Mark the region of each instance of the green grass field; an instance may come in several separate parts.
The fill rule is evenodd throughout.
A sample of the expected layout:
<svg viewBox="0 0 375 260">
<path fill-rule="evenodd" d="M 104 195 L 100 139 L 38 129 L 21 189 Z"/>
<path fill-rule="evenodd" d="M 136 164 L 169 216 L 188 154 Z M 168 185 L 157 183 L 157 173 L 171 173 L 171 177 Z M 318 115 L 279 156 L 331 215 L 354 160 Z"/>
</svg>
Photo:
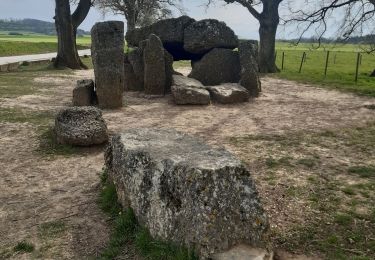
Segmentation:
<svg viewBox="0 0 375 260">
<path fill-rule="evenodd" d="M 346 45 L 336 46 L 332 45 L 324 46 L 318 50 L 309 48 L 312 46 L 305 43 L 299 46 L 292 46 L 283 43 L 277 46 L 277 54 L 276 63 L 281 72 L 275 75 L 279 77 L 306 83 L 310 83 L 319 85 L 330 88 L 336 88 L 341 90 L 348 91 L 363 95 L 371 96 L 375 97 L 375 78 L 368 75 L 375 69 L 375 55 L 364 53 L 361 47 L 357 45 Z M 355 82 L 357 55 L 362 50 L 362 55 L 361 62 L 359 66 L 358 82 Z M 330 51 L 327 70 L 327 74 L 325 77 L 325 67 L 328 49 Z M 306 59 L 302 64 L 301 72 L 299 72 L 303 53 L 306 52 Z M 282 58 L 284 52 L 284 67 L 282 70 Z"/>
<path fill-rule="evenodd" d="M 56 52 L 57 48 L 57 40 L 56 36 L 51 36 L 35 34 L 15 35 L 8 35 L 3 32 L 0 35 L 0 57 L 21 55 L 32 54 L 36 54 L 52 52 Z M 84 37 L 78 37 L 77 39 L 78 49 L 87 49 L 91 44 L 91 37 L 86 36 Z"/>
</svg>

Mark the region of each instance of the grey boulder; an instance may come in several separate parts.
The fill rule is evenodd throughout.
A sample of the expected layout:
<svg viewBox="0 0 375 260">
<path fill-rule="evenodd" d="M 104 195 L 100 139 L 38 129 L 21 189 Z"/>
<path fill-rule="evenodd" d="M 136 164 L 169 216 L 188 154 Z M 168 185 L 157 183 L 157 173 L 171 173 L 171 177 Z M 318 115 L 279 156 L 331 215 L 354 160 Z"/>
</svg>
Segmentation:
<svg viewBox="0 0 375 260">
<path fill-rule="evenodd" d="M 89 106 L 94 105 L 96 100 L 96 96 L 94 86 L 94 81 L 90 79 L 86 79 L 82 80 L 78 80 L 76 86 L 73 90 L 73 106 Z"/>
<path fill-rule="evenodd" d="M 140 224 L 145 226 L 153 237 L 174 242 L 195 249 L 203 259 L 208 258 L 211 254 L 224 251 L 238 244 L 243 243 L 251 245 L 259 243 L 268 226 L 268 222 L 257 193 L 252 176 L 240 160 L 224 149 L 215 149 L 195 138 L 174 130 L 141 128 L 129 130 L 112 138 L 105 154 L 105 162 L 110 178 L 115 184 L 120 203 L 125 207 L 131 207 Z"/>
<path fill-rule="evenodd" d="M 190 53 L 199 54 L 203 54 L 209 51 L 214 48 L 222 48 L 233 49 L 238 47 L 238 39 L 232 29 L 228 27 L 225 23 L 214 19 L 206 19 L 204 20 L 198 21 L 191 24 L 185 29 L 184 34 L 184 49 Z"/>
<path fill-rule="evenodd" d="M 200 82 L 194 79 L 179 75 L 173 75 L 172 95 L 176 104 L 181 105 L 208 105 L 210 102 L 210 94 Z"/>
<path fill-rule="evenodd" d="M 198 80 L 207 86 L 211 86 L 218 85 L 222 83 L 238 83 L 240 79 L 240 75 L 241 69 L 239 55 L 237 51 L 233 51 L 228 49 L 221 49 L 215 48 L 208 53 L 200 60 L 192 63 L 192 70 L 188 77 L 190 77 Z"/>
<path fill-rule="evenodd" d="M 108 141 L 108 137 L 107 128 L 106 124 L 102 116 L 101 110 L 97 108 L 93 107 L 70 107 L 60 111 L 57 115 L 55 119 L 55 134 L 57 143 L 61 144 L 65 144 L 81 146 L 88 146 L 92 145 L 101 144 Z"/>
<path fill-rule="evenodd" d="M 225 83 L 227 84 L 223 84 L 216 86 L 211 86 L 207 87 L 207 88 L 211 95 L 212 99 L 213 100 L 219 103 L 224 104 L 231 104 L 236 103 L 247 102 L 249 99 L 249 93 L 245 88 L 240 85 L 236 83 Z"/>
</svg>

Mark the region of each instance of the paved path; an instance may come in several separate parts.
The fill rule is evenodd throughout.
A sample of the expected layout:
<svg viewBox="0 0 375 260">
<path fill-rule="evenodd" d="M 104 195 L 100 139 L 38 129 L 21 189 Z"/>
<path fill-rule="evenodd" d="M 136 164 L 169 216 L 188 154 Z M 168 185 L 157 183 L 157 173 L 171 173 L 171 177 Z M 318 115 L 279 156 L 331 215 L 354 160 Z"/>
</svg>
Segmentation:
<svg viewBox="0 0 375 260">
<path fill-rule="evenodd" d="M 25 55 L 20 56 L 0 57 L 0 65 L 12 64 L 13 63 L 28 61 L 38 61 L 49 60 L 55 57 L 56 57 L 57 53 L 47 53 L 45 54 Z M 87 49 L 83 50 L 79 50 L 78 52 L 80 56 L 89 55 L 91 55 L 91 51 L 90 49 Z"/>
</svg>

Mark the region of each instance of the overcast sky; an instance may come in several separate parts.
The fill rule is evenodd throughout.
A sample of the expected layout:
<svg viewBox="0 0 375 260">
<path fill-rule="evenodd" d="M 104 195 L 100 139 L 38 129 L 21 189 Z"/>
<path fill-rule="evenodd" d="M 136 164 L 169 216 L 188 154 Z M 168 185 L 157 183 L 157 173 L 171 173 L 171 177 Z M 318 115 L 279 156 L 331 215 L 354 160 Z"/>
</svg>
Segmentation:
<svg viewBox="0 0 375 260">
<path fill-rule="evenodd" d="M 219 4 L 208 9 L 202 6 L 203 0 L 183 0 L 183 4 L 188 15 L 196 19 L 214 18 L 226 22 L 241 38 L 258 39 L 258 23 L 244 7 L 234 4 L 227 5 Z M 54 22 L 53 21 L 55 0 L 0 0 L 0 19 L 17 18 L 15 19 L 31 18 Z M 95 22 L 106 20 L 124 20 L 123 16 L 115 16 L 111 14 L 107 14 L 104 18 L 100 11 L 92 8 L 87 18 L 81 26 L 82 29 L 89 31 Z M 279 28 L 278 38 L 286 38 L 295 37 L 295 35 L 284 32 L 283 28 Z"/>
</svg>

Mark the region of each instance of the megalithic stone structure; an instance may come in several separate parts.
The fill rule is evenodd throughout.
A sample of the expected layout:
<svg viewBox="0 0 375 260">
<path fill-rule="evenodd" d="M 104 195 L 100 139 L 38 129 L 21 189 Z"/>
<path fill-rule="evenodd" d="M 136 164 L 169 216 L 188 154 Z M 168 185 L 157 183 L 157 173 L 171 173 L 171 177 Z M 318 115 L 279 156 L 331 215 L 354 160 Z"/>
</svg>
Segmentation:
<svg viewBox="0 0 375 260">
<path fill-rule="evenodd" d="M 96 92 L 98 100 L 98 104 L 100 108 L 114 109 L 117 108 L 122 107 L 122 97 L 124 82 L 124 23 L 120 21 L 108 21 L 96 23 L 91 30 L 92 44 L 92 59 L 94 67 L 96 87 Z"/>
</svg>

